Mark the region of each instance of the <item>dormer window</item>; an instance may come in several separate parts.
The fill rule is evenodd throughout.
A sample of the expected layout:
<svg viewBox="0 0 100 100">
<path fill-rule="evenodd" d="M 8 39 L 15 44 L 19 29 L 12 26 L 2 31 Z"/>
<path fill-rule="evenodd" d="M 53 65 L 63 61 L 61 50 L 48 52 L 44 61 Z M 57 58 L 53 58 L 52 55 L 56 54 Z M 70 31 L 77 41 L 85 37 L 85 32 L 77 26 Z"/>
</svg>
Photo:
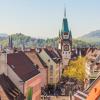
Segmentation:
<svg viewBox="0 0 100 100">
<path fill-rule="evenodd" d="M 48 59 L 48 62 L 50 62 L 50 59 Z"/>
</svg>

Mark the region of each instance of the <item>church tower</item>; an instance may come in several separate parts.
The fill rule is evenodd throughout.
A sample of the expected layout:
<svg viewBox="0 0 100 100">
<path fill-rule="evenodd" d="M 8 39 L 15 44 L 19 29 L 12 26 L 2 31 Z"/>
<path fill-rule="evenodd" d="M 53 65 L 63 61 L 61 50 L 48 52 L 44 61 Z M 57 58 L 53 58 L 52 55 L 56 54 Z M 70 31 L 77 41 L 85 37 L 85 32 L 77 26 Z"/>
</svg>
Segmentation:
<svg viewBox="0 0 100 100">
<path fill-rule="evenodd" d="M 61 32 L 58 34 L 60 34 L 59 37 L 59 41 L 62 41 L 60 42 L 59 42 L 59 46 L 61 44 L 62 58 L 63 67 L 67 66 L 69 61 L 71 58 L 72 44 L 72 37 L 71 30 L 69 30 L 68 23 L 66 16 L 66 9 L 64 9 L 64 18 L 63 19 Z M 59 47 L 59 49 L 60 49 L 60 48 Z"/>
<path fill-rule="evenodd" d="M 9 41 L 8 46 L 11 50 L 13 47 L 13 43 L 12 36 L 9 36 Z"/>
</svg>

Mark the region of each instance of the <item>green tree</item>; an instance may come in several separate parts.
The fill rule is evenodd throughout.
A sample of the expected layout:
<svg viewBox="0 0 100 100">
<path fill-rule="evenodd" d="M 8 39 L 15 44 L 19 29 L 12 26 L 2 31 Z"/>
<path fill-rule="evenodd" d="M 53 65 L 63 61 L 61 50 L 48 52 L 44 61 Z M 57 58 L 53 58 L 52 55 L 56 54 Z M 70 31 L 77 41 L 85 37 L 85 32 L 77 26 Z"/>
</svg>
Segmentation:
<svg viewBox="0 0 100 100">
<path fill-rule="evenodd" d="M 29 88 L 28 93 L 28 95 L 27 100 L 32 100 L 33 89 L 31 88 Z"/>
</svg>

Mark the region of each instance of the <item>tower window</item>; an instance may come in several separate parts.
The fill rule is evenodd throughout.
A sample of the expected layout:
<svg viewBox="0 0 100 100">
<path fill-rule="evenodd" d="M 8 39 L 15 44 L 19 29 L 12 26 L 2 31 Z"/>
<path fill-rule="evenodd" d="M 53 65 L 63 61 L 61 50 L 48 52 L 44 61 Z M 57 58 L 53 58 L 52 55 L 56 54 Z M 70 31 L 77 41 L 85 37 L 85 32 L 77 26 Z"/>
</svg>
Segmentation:
<svg viewBox="0 0 100 100">
<path fill-rule="evenodd" d="M 64 35 L 68 35 L 69 34 L 65 32 Z"/>
</svg>

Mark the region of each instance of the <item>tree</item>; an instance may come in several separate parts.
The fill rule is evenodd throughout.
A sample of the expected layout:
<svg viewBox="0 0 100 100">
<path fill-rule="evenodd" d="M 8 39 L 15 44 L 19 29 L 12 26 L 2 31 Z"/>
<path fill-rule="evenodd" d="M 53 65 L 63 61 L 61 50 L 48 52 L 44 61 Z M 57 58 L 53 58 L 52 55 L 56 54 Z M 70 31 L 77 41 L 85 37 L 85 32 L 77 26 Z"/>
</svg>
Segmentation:
<svg viewBox="0 0 100 100">
<path fill-rule="evenodd" d="M 86 61 L 85 57 L 81 57 L 81 59 L 79 56 L 79 58 L 73 61 L 70 61 L 69 64 L 65 69 L 63 73 L 63 76 L 66 77 L 66 76 L 70 78 L 75 78 L 82 81 L 85 79 L 85 59 Z"/>
<path fill-rule="evenodd" d="M 32 100 L 33 89 L 31 88 L 29 88 L 28 91 L 28 95 L 27 100 Z"/>
</svg>

